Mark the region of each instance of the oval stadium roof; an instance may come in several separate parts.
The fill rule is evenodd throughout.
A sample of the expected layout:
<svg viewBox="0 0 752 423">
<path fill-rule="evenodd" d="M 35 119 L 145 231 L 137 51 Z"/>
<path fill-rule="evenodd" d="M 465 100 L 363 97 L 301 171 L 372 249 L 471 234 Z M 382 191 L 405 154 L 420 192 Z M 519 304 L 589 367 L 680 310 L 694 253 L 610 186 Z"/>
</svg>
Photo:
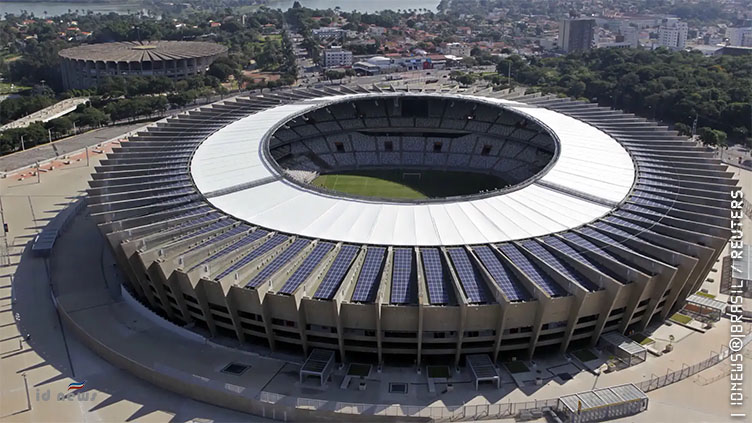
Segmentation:
<svg viewBox="0 0 752 423">
<path fill-rule="evenodd" d="M 208 42 L 186 41 L 127 41 L 110 43 L 88 44 L 63 50 L 59 53 L 61 57 L 74 60 L 129 62 L 137 62 L 175 60 L 213 56 L 227 52 L 227 48 L 219 44 Z"/>
</svg>

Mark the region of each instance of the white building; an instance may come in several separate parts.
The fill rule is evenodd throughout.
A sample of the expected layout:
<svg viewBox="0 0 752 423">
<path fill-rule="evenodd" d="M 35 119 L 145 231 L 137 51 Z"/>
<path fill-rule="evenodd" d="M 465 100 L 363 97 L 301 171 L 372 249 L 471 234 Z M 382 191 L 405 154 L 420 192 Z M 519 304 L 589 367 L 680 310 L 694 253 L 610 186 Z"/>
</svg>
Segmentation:
<svg viewBox="0 0 752 423">
<path fill-rule="evenodd" d="M 442 53 L 446 55 L 452 55 L 462 57 L 467 57 L 471 56 L 472 47 L 464 43 L 459 43 L 455 42 L 453 43 L 447 43 L 445 47 L 442 49 Z"/>
<path fill-rule="evenodd" d="M 324 66 L 328 68 L 331 67 L 348 67 L 352 65 L 352 52 L 344 49 L 340 46 L 332 46 L 331 48 L 325 49 L 324 54 Z"/>
<path fill-rule="evenodd" d="M 679 18 L 664 18 L 658 32 L 658 46 L 665 47 L 674 50 L 681 50 L 686 47 L 686 43 L 688 31 L 688 25 L 684 22 L 680 22 Z"/>
<path fill-rule="evenodd" d="M 311 30 L 313 35 L 318 38 L 336 38 L 343 37 L 347 31 L 337 27 L 322 27 Z"/>
<path fill-rule="evenodd" d="M 622 42 L 629 44 L 630 47 L 635 48 L 639 47 L 639 30 L 635 27 L 628 25 L 623 25 L 619 30 L 619 36 L 623 37 Z"/>
<path fill-rule="evenodd" d="M 730 27 L 732 28 L 727 28 L 726 34 L 728 38 L 728 45 L 733 46 L 752 47 L 752 27 L 744 27 L 736 28 Z"/>
</svg>

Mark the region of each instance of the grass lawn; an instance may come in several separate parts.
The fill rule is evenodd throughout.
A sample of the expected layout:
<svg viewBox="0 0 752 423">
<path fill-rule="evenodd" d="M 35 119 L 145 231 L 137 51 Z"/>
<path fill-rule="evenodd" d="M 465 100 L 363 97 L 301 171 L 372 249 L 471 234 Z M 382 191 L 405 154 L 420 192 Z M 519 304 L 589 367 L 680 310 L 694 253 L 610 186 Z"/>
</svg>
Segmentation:
<svg viewBox="0 0 752 423">
<path fill-rule="evenodd" d="M 696 295 L 704 297 L 711 299 L 715 299 L 716 297 L 715 295 L 699 291 L 695 293 Z"/>
<path fill-rule="evenodd" d="M 483 174 L 464 172 L 427 171 L 415 172 L 404 172 L 400 170 L 360 170 L 321 175 L 311 182 L 316 186 L 353 195 L 372 197 L 380 197 L 398 199 L 415 199 L 438 198 L 459 195 L 475 194 L 481 191 L 504 187 L 504 183 L 494 176 Z"/>
<path fill-rule="evenodd" d="M 655 342 L 652 338 L 646 336 L 640 333 L 636 333 L 636 334 L 630 336 L 631 339 L 636 342 L 643 346 L 651 344 Z"/>
<path fill-rule="evenodd" d="M 683 324 L 687 324 L 692 321 L 692 318 L 688 316 L 684 315 L 680 313 L 676 313 L 672 316 L 671 316 L 670 320 Z"/>
<path fill-rule="evenodd" d="M 13 85 L 12 87 L 10 83 L 3 82 L 0 82 L 0 94 L 10 94 L 25 90 L 30 89 L 30 87 L 18 85 Z"/>
<path fill-rule="evenodd" d="M 572 354 L 573 355 L 578 359 L 584 363 L 585 362 L 597 359 L 598 358 L 593 352 L 588 349 L 582 349 L 584 350 L 573 351 Z"/>
<path fill-rule="evenodd" d="M 522 373 L 527 372 L 530 370 L 528 368 L 523 362 L 519 361 L 508 361 L 510 362 L 505 362 L 504 365 L 510 372 L 511 373 Z"/>
</svg>

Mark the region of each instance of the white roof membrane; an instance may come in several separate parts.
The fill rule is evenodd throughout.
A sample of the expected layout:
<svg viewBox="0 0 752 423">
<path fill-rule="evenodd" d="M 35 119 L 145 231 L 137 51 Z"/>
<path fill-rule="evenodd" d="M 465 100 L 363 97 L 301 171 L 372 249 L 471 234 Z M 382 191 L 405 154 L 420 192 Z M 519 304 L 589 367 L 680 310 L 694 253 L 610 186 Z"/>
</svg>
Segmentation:
<svg viewBox="0 0 752 423">
<path fill-rule="evenodd" d="M 503 100 L 469 96 L 460 97 L 481 102 L 492 102 L 533 118 L 547 127 L 559 139 L 559 158 L 540 180 L 513 191 L 483 198 L 471 197 L 442 202 L 414 203 L 383 202 L 331 195 L 308 189 L 284 179 L 266 159 L 262 151 L 264 137 L 279 123 L 305 111 L 314 109 L 329 102 L 374 95 L 361 94 L 319 98 L 271 108 L 239 120 L 221 129 L 206 139 L 198 148 L 191 163 L 191 173 L 196 186 L 203 194 L 214 193 L 208 199 L 214 206 L 237 218 L 269 229 L 308 237 L 356 243 L 405 246 L 432 246 L 495 243 L 549 234 L 583 225 L 605 215 L 629 194 L 635 179 L 635 171 L 631 158 L 623 147 L 609 135 L 581 121 L 557 112 Z"/>
</svg>

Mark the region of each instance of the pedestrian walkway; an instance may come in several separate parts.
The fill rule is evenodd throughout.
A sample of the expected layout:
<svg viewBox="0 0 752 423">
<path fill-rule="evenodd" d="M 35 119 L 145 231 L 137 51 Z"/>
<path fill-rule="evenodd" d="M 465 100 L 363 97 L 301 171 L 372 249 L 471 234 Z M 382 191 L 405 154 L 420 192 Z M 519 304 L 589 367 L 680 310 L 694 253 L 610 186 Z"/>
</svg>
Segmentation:
<svg viewBox="0 0 752 423">
<path fill-rule="evenodd" d="M 79 97 L 77 98 L 71 98 L 63 100 L 53 105 L 37 111 L 0 127 L 0 132 L 9 129 L 20 128 L 24 128 L 37 121 L 46 122 L 65 115 L 72 112 L 80 105 L 89 101 L 89 97 Z"/>
</svg>

